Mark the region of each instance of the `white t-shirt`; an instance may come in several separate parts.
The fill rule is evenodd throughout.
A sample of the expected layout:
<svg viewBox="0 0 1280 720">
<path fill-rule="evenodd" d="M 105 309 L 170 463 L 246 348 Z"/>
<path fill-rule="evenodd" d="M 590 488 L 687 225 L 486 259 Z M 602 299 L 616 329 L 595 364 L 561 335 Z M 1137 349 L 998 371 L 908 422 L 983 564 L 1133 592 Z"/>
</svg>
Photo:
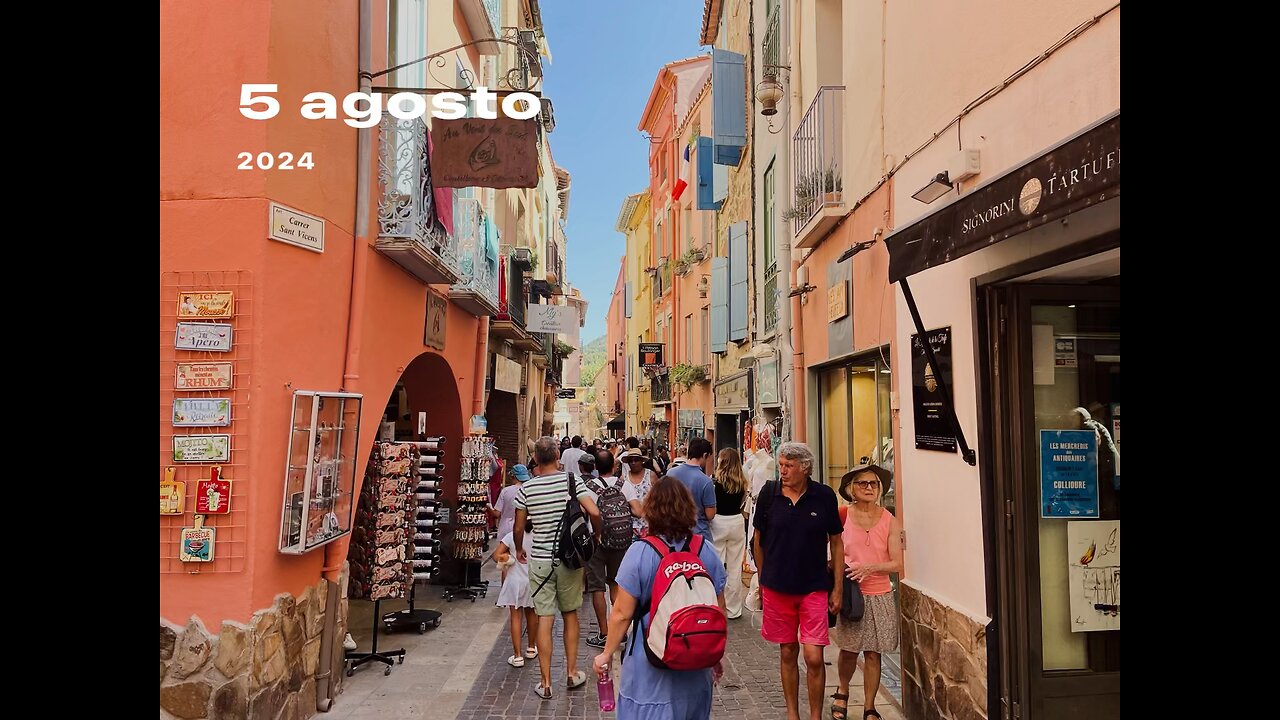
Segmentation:
<svg viewBox="0 0 1280 720">
<path fill-rule="evenodd" d="M 493 507 L 501 513 L 497 529 L 498 537 L 504 537 L 508 534 L 513 532 L 515 507 L 515 499 L 522 485 L 518 483 L 503 487 Z"/>
<path fill-rule="evenodd" d="M 651 488 L 653 480 L 651 471 L 646 469 L 642 481 L 638 484 L 631 481 L 629 469 L 627 473 L 627 480 L 623 485 L 622 490 L 625 498 L 629 501 L 638 501 L 643 505 L 644 500 Z M 648 525 L 646 520 L 633 516 L 632 521 L 633 530 L 638 534 L 646 533 Z"/>
<path fill-rule="evenodd" d="M 579 448 L 570 447 L 563 452 L 561 456 L 561 461 L 562 467 L 565 472 L 572 472 L 575 474 L 580 474 L 579 459 L 588 453 Z"/>
</svg>

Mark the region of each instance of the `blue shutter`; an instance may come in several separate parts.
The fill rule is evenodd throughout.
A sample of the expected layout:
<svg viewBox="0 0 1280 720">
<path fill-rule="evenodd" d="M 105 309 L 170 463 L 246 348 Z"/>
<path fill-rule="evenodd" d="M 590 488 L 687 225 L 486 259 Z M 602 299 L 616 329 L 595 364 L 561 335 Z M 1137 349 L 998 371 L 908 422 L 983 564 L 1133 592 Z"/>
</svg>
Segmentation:
<svg viewBox="0 0 1280 720">
<path fill-rule="evenodd" d="M 697 142 L 697 210 L 718 210 L 713 196 L 714 184 L 713 143 L 710 137 L 698 137 Z"/>
<path fill-rule="evenodd" d="M 715 163 L 738 166 L 742 150 L 746 143 L 746 76 L 744 55 L 719 49 L 713 49 L 712 87 L 713 99 L 713 119 L 715 154 Z"/>
<path fill-rule="evenodd" d="M 729 339 L 735 341 L 746 340 L 748 327 L 748 268 L 747 221 L 741 221 L 730 226 L 729 231 Z"/>
<path fill-rule="evenodd" d="M 727 351 L 728 332 L 728 259 L 723 257 L 713 257 L 711 261 L 711 279 L 710 283 L 711 311 L 710 321 L 711 325 L 710 336 L 710 343 L 712 352 L 723 353 Z"/>
<path fill-rule="evenodd" d="M 624 285 L 624 314 L 626 318 L 633 318 L 633 300 L 632 287 L 630 282 L 626 282 Z"/>
</svg>

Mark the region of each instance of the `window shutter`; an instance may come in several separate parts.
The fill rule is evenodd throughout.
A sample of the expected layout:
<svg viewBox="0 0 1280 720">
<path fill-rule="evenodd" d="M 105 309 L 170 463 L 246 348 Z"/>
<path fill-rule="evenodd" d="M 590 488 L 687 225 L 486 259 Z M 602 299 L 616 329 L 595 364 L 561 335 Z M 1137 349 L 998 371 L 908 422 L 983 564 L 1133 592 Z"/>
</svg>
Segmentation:
<svg viewBox="0 0 1280 720">
<path fill-rule="evenodd" d="M 713 49 L 712 87 L 715 163 L 738 166 L 742 150 L 746 143 L 746 76 L 744 55 L 719 49 Z"/>
<path fill-rule="evenodd" d="M 711 263 L 711 285 L 710 289 L 711 309 L 711 333 L 710 344 L 712 352 L 723 353 L 727 351 L 728 331 L 728 259 L 723 257 L 713 257 Z"/>
<path fill-rule="evenodd" d="M 747 221 L 742 221 L 729 226 L 729 340 L 739 341 L 746 339 L 748 328 L 748 280 L 749 268 L 747 254 Z"/>
</svg>

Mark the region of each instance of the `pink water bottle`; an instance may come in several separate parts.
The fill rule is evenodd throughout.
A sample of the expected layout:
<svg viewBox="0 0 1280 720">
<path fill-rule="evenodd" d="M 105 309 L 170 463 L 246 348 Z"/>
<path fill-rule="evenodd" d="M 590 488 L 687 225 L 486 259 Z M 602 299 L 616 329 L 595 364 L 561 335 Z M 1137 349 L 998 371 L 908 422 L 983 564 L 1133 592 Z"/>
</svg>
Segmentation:
<svg viewBox="0 0 1280 720">
<path fill-rule="evenodd" d="M 607 669 L 604 673 L 599 675 L 597 686 L 600 710 L 603 712 L 612 712 L 615 708 L 615 697 L 613 680 L 610 673 Z"/>
</svg>

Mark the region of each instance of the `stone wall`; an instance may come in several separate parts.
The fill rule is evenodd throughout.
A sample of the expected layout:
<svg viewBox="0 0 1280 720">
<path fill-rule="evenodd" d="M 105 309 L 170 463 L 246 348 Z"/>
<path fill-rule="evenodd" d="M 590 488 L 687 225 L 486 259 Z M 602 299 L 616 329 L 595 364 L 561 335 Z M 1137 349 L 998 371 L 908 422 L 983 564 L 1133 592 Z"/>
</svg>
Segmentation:
<svg viewBox="0 0 1280 720">
<path fill-rule="evenodd" d="M 316 713 L 317 686 L 315 676 L 319 661 L 327 581 L 321 579 L 318 585 L 306 589 L 298 599 L 287 593 L 277 595 L 273 607 L 255 613 L 248 625 L 225 620 L 216 634 L 209 631 L 199 617 L 193 615 L 184 627 L 160 620 L 160 719 L 254 720 L 304 720 Z M 335 659 L 340 659 L 346 630 L 347 602 L 343 591 L 338 610 L 338 627 L 334 640 Z M 340 683 L 344 675 L 335 670 L 333 680 Z"/>
<path fill-rule="evenodd" d="M 901 644 L 903 700 L 906 717 L 912 720 L 986 720 L 988 693 L 986 627 L 966 615 L 903 582 L 899 588 L 903 619 Z"/>
</svg>

